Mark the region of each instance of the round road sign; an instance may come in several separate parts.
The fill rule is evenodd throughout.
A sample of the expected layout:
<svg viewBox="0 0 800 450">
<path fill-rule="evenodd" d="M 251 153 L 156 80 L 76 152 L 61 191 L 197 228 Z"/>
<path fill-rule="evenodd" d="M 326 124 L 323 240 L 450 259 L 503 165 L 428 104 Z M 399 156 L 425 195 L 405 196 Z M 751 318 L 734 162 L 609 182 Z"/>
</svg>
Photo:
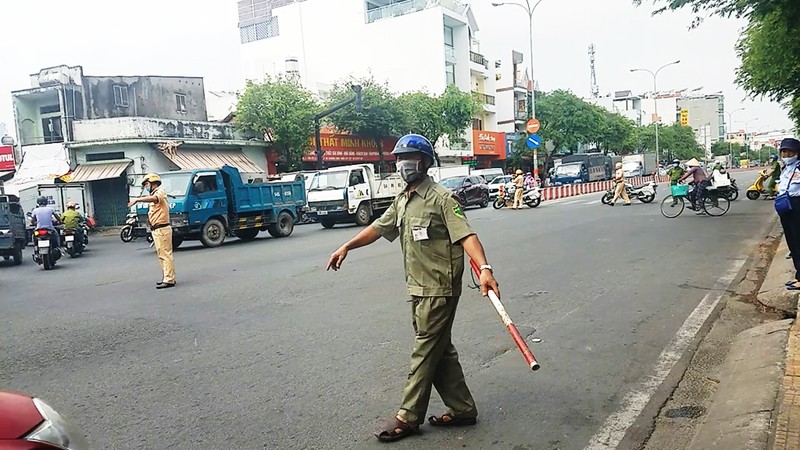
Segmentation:
<svg viewBox="0 0 800 450">
<path fill-rule="evenodd" d="M 537 133 L 540 129 L 541 126 L 540 121 L 534 118 L 529 120 L 526 125 L 526 131 L 531 134 L 533 134 Z"/>
</svg>

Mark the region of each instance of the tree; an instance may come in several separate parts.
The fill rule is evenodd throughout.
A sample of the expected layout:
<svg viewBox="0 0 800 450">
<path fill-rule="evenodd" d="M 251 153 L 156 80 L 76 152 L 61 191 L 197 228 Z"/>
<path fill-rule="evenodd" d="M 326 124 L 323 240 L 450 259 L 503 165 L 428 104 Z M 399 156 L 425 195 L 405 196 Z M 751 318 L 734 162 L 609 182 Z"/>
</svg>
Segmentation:
<svg viewBox="0 0 800 450">
<path fill-rule="evenodd" d="M 669 126 L 659 126 L 659 148 L 662 158 L 669 160 L 677 158 L 683 160 L 693 158 L 700 158 L 704 157 L 704 153 L 697 141 L 691 128 L 677 124 Z M 640 151 L 655 152 L 655 126 L 637 127 L 636 134 L 636 139 L 637 149 Z"/>
<path fill-rule="evenodd" d="M 544 162 L 545 168 L 553 153 L 564 150 L 572 152 L 582 143 L 596 142 L 603 122 L 603 116 L 599 110 L 568 91 L 557 90 L 549 93 L 537 93 L 536 107 L 537 117 L 541 123 L 540 134 L 544 142 L 549 142 L 553 145 L 547 151 L 547 145 L 542 146 L 540 152 L 544 154 Z"/>
<path fill-rule="evenodd" d="M 470 127 L 473 119 L 483 107 L 482 102 L 477 99 L 472 93 L 466 93 L 462 92 L 454 85 L 449 85 L 439 99 L 441 103 L 444 116 L 444 131 L 449 135 L 451 142 L 464 142 L 461 136 L 464 131 Z"/>
<path fill-rule="evenodd" d="M 330 123 L 339 130 L 373 139 L 377 147 L 380 159 L 380 167 L 382 171 L 385 165 L 382 144 L 383 139 L 401 130 L 404 119 L 399 103 L 386 84 L 379 83 L 371 76 L 358 79 L 351 77 L 336 83 L 331 90 L 328 101 L 330 106 L 352 98 L 353 94 L 351 86 L 359 84 L 362 88 L 363 107 L 357 112 L 354 105 L 350 105 L 329 116 Z"/>
<path fill-rule="evenodd" d="M 464 142 L 462 135 L 466 129 L 470 127 L 472 119 L 482 106 L 472 94 L 462 92 L 455 86 L 451 84 L 442 95 L 436 97 L 424 92 L 413 92 L 400 95 L 397 100 L 402 116 L 402 133 L 416 133 L 425 136 L 434 144 L 440 136 L 447 134 L 451 142 Z"/>
<path fill-rule="evenodd" d="M 299 168 L 302 156 L 309 148 L 310 140 L 314 133 L 313 117 L 320 108 L 312 95 L 295 81 L 280 76 L 274 79 L 270 78 L 262 83 L 248 82 L 244 90 L 238 97 L 235 114 L 235 125 L 239 129 L 263 136 L 268 133 L 272 136 L 273 144 L 278 150 L 282 158 L 285 170 L 295 170 Z"/>
<path fill-rule="evenodd" d="M 621 153 L 625 151 L 629 151 L 633 149 L 630 145 L 635 127 L 633 122 L 624 117 L 620 114 L 608 111 L 601 107 L 595 106 L 602 117 L 599 130 L 596 133 L 596 142 L 601 150 L 607 152 L 612 151 L 616 153 Z"/>
<path fill-rule="evenodd" d="M 744 150 L 744 146 L 738 143 L 734 143 L 722 141 L 719 141 L 712 144 L 712 154 L 715 156 L 723 156 L 727 155 L 732 154 L 734 158 L 738 157 Z"/>
</svg>

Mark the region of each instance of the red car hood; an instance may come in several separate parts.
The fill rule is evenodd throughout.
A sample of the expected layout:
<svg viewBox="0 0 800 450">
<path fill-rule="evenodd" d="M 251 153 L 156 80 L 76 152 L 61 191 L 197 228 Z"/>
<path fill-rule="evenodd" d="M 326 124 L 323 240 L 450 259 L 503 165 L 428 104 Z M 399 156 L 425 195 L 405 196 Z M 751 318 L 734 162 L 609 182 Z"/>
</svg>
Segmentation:
<svg viewBox="0 0 800 450">
<path fill-rule="evenodd" d="M 0 391 L 0 440 L 7 439 L 16 439 L 21 437 L 31 431 L 44 420 L 29 395 L 4 391 Z"/>
</svg>

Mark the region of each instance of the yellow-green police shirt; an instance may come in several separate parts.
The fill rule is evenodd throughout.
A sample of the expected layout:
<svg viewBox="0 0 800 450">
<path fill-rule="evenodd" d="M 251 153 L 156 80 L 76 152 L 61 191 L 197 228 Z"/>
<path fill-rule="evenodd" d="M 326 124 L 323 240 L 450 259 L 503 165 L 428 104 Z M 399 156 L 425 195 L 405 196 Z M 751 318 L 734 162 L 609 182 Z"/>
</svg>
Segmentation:
<svg viewBox="0 0 800 450">
<path fill-rule="evenodd" d="M 409 295 L 422 297 L 439 296 L 457 296 L 461 294 L 464 265 L 464 251 L 459 241 L 475 232 L 470 227 L 460 205 L 451 192 L 426 177 L 414 191 L 400 194 L 385 213 L 371 226 L 390 242 L 400 236 Z"/>
</svg>

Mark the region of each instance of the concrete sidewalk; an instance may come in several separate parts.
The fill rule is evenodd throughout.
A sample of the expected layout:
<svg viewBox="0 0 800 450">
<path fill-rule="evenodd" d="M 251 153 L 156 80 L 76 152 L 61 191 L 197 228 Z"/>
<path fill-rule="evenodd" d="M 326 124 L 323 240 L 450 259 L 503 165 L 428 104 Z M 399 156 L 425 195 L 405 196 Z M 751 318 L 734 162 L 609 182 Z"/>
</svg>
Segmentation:
<svg viewBox="0 0 800 450">
<path fill-rule="evenodd" d="M 797 310 L 797 292 L 786 291 L 784 283 L 793 277 L 794 269 L 791 260 L 786 259 L 787 250 L 785 240 L 781 236 L 781 242 L 773 258 L 756 299 L 763 308 L 777 312 L 790 318 L 769 323 L 741 332 L 733 341 L 730 352 L 722 368 L 719 385 L 704 421 L 698 426 L 689 448 L 697 450 L 714 449 L 785 449 L 800 450 L 800 325 L 794 320 Z"/>
</svg>

